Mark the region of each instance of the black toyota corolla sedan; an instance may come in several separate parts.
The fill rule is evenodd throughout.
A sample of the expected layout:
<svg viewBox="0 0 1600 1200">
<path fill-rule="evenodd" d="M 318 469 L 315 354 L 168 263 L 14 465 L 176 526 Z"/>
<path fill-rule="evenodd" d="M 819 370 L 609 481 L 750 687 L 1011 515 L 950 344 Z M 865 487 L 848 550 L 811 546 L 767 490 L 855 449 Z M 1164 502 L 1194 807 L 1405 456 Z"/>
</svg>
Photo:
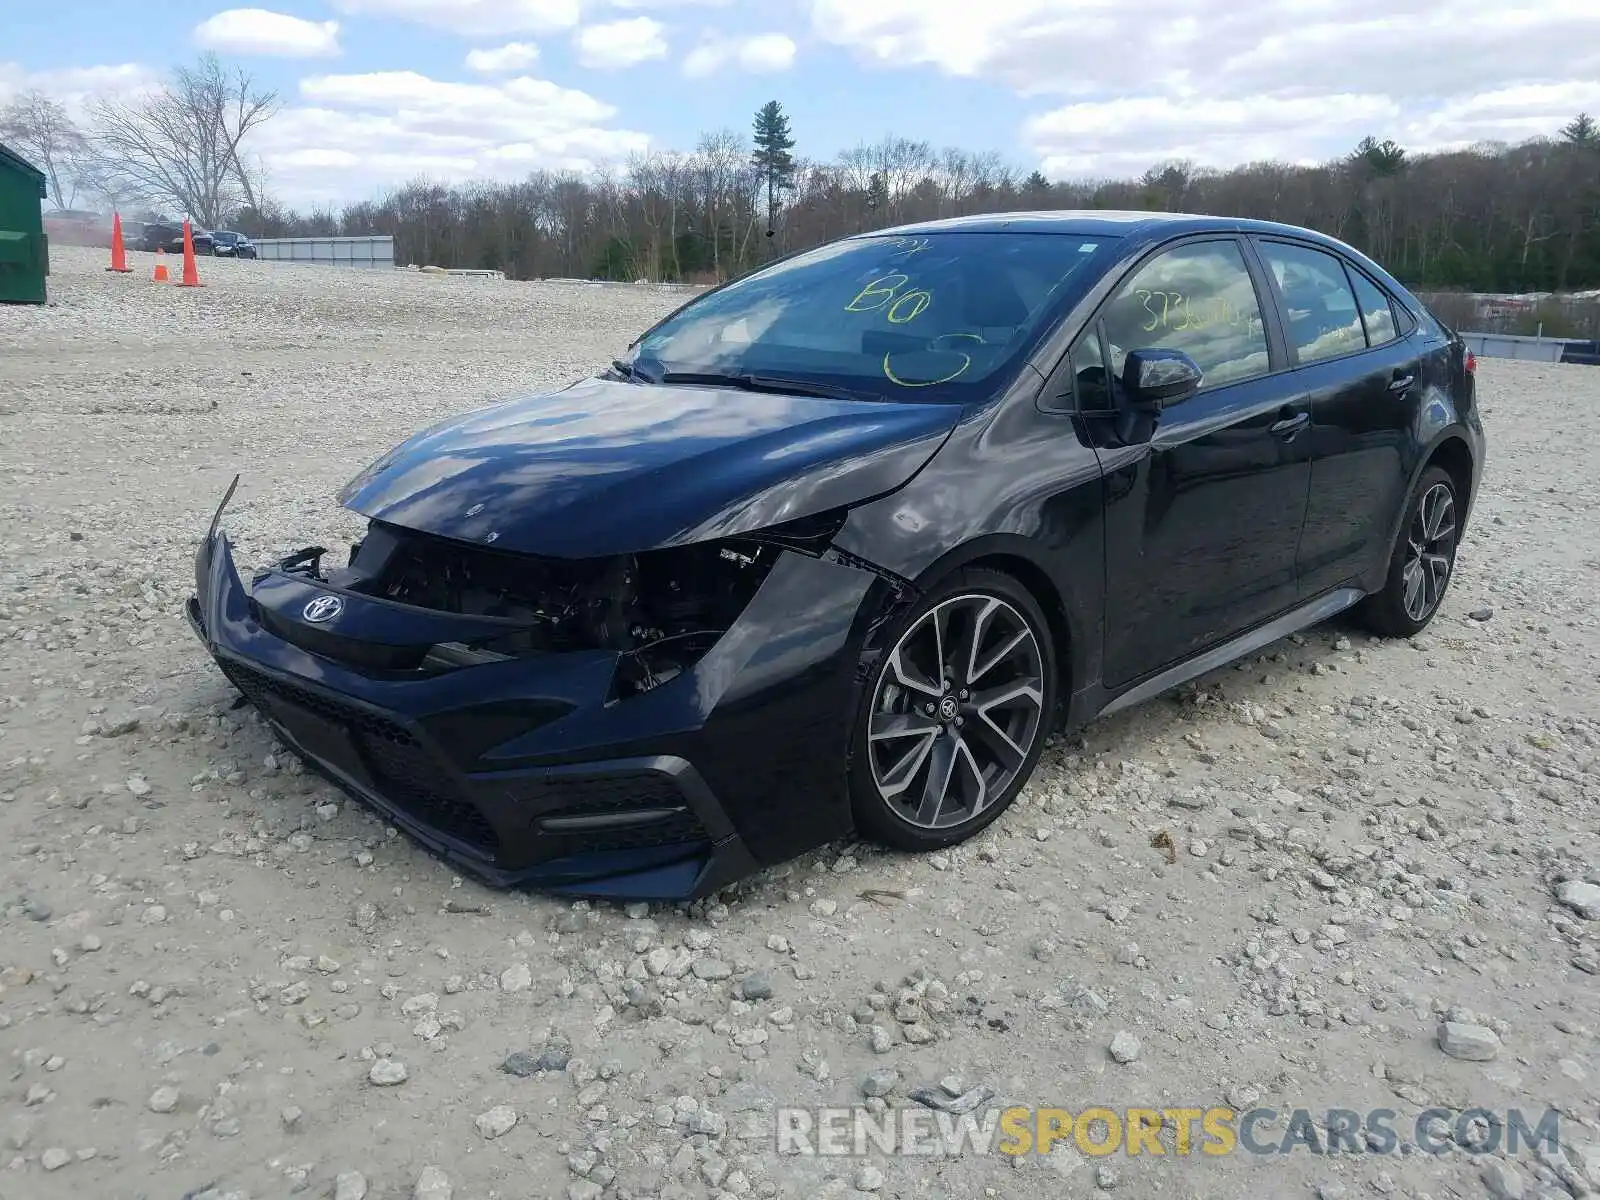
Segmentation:
<svg viewBox="0 0 1600 1200">
<path fill-rule="evenodd" d="M 851 832 L 906 850 L 946 846 L 974 835 L 1009 806 L 1034 769 L 1047 733 L 1135 703 L 1349 608 L 1381 635 L 1414 635 L 1439 611 L 1486 452 L 1469 351 L 1404 286 L 1349 246 L 1301 229 L 1258 222 L 1142 213 L 1068 212 L 960 218 L 853 237 L 780 260 L 691 301 L 639 336 L 607 371 L 559 390 L 457 416 L 415 435 L 357 475 L 339 498 L 370 523 L 347 557 L 308 547 L 241 582 L 218 514 L 198 554 L 189 621 L 230 680 L 308 761 L 448 859 L 492 883 L 625 898 L 690 898 Z"/>
</svg>

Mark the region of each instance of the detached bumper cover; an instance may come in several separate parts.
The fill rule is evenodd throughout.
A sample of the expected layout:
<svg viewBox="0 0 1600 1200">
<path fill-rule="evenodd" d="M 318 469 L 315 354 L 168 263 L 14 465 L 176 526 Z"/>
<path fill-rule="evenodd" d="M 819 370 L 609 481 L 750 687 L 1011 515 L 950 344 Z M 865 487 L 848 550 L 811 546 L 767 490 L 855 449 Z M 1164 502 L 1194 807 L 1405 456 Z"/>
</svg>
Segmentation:
<svg viewBox="0 0 1600 1200">
<path fill-rule="evenodd" d="M 319 655 L 280 636 L 237 572 L 228 538 L 215 523 L 196 556 L 196 593 L 186 604 L 189 622 L 220 668 L 291 746 L 342 788 L 377 809 L 421 843 L 486 883 L 623 899 L 692 899 L 848 832 L 850 821 L 845 775 L 865 615 L 880 603 L 884 580 L 867 571 L 786 551 L 740 619 L 693 669 L 643 695 L 617 701 L 611 693 L 618 655 L 596 650 L 473 665 L 424 677 L 396 678 Z"/>
</svg>

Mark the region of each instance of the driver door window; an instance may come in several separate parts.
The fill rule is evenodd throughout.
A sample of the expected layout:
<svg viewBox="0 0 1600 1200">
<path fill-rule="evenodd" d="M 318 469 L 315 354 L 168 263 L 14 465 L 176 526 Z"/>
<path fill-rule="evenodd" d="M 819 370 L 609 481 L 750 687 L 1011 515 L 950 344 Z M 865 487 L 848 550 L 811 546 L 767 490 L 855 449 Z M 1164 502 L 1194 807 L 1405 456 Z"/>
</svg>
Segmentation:
<svg viewBox="0 0 1600 1200">
<path fill-rule="evenodd" d="M 1142 267 L 1109 304 L 1103 319 L 1113 375 L 1120 378 L 1127 352 L 1136 349 L 1171 349 L 1185 352 L 1203 369 L 1205 389 L 1264 375 L 1269 371 L 1269 352 L 1262 311 L 1253 281 L 1237 242 L 1229 240 L 1185 244 L 1160 255 Z"/>
</svg>

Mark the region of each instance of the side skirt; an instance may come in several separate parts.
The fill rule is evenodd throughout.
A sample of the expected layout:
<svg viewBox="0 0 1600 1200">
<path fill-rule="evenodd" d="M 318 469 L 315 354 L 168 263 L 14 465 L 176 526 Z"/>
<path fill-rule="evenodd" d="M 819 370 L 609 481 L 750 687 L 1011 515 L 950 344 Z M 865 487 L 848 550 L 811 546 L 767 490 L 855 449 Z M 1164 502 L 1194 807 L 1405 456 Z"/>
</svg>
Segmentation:
<svg viewBox="0 0 1600 1200">
<path fill-rule="evenodd" d="M 1123 692 L 1100 710 L 1098 716 L 1106 716 L 1150 699 L 1172 688 L 1227 664 L 1292 634 L 1320 623 L 1360 602 L 1366 594 L 1358 588 L 1346 587 L 1323 595 L 1235 638 L 1176 665 Z"/>
</svg>

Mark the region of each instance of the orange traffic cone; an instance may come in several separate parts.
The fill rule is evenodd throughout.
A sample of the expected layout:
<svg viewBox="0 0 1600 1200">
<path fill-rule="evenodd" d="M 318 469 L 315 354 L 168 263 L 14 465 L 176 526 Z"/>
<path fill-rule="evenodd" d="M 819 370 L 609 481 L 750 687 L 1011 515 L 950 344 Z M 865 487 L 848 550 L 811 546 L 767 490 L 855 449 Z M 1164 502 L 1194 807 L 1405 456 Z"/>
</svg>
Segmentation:
<svg viewBox="0 0 1600 1200">
<path fill-rule="evenodd" d="M 121 222 L 119 213 L 113 212 L 113 222 L 111 252 L 111 264 L 106 270 L 119 273 L 131 273 L 132 268 L 127 265 L 126 254 Z"/>
<path fill-rule="evenodd" d="M 182 278 L 178 286 L 187 287 L 197 287 L 204 286 L 199 282 L 196 257 L 193 246 L 191 224 L 186 218 L 183 224 L 183 247 L 184 257 Z"/>
<path fill-rule="evenodd" d="M 168 270 L 164 260 L 164 252 L 159 246 L 156 251 L 156 259 L 152 278 L 154 282 L 164 283 L 169 281 Z"/>
</svg>

